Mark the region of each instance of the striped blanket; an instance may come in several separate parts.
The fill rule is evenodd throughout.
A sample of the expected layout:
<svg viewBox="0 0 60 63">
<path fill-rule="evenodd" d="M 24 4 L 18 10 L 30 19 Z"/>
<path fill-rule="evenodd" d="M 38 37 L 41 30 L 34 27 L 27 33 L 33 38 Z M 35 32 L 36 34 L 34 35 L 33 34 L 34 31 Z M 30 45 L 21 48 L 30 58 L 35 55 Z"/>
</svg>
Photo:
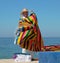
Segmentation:
<svg viewBox="0 0 60 63">
<path fill-rule="evenodd" d="M 38 24 L 37 19 L 35 14 L 31 14 L 28 18 L 23 18 L 21 22 L 19 22 L 18 31 L 17 29 L 16 38 L 16 44 L 17 44 L 21 47 L 31 51 L 37 51 L 35 52 L 40 51 L 41 51 L 41 48 L 43 48 L 43 42 L 40 30 Z"/>
</svg>

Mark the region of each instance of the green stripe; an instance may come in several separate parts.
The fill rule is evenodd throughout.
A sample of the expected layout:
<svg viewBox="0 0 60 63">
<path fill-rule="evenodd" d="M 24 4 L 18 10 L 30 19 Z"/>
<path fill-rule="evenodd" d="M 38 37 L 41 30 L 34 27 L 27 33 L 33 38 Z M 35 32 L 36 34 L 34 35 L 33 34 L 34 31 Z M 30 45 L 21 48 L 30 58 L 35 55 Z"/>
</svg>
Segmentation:
<svg viewBox="0 0 60 63">
<path fill-rule="evenodd" d="M 30 31 L 31 30 L 28 30 L 25 36 L 22 41 L 24 45 L 23 46 L 24 49 L 26 45 L 26 38 L 27 38 Z M 21 44 L 20 43 L 20 45 L 21 45 Z"/>
<path fill-rule="evenodd" d="M 26 35 L 27 38 L 30 31 L 29 29 Z"/>
<path fill-rule="evenodd" d="M 30 31 L 29 29 L 24 39 L 24 48 L 26 48 L 26 40 Z"/>
<path fill-rule="evenodd" d="M 33 23 L 32 19 L 28 17 L 28 19 L 33 25 Z"/>
</svg>

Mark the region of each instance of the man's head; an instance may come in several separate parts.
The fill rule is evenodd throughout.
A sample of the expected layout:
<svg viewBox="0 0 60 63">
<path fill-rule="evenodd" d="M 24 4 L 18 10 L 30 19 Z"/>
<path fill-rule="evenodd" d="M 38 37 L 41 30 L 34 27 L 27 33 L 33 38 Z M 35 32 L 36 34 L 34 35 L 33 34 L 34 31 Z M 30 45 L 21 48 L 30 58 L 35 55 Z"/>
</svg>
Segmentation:
<svg viewBox="0 0 60 63">
<path fill-rule="evenodd" d="M 24 17 L 28 17 L 28 10 L 27 9 L 23 9 L 21 13 Z"/>
</svg>

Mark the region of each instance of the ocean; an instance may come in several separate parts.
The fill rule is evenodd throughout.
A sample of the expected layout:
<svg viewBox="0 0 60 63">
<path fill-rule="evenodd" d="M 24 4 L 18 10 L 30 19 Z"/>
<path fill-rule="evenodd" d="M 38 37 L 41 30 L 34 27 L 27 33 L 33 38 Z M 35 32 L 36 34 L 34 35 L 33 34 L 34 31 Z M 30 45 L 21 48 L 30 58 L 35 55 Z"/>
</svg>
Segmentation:
<svg viewBox="0 0 60 63">
<path fill-rule="evenodd" d="M 21 53 L 22 50 L 18 45 L 14 45 L 14 38 L 12 37 L 3 37 L 5 38 L 0 38 L 0 59 L 8 59 L 13 57 L 14 53 Z M 59 45 L 60 43 L 60 38 L 58 37 L 59 38 L 53 37 L 45 37 L 44 39 L 43 37 L 44 43 L 44 45 Z M 37 57 L 38 55 L 37 56 L 38 53 L 34 56 Z"/>
</svg>

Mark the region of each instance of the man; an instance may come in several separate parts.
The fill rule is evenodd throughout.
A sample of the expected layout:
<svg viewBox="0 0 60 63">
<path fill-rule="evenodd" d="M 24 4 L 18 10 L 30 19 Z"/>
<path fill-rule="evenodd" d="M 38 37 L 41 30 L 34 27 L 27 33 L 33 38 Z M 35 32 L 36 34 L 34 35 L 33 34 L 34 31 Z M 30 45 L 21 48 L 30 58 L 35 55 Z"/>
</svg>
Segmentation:
<svg viewBox="0 0 60 63">
<path fill-rule="evenodd" d="M 27 53 L 28 51 L 29 55 L 30 53 L 33 59 L 34 53 L 34 52 L 41 51 L 43 50 L 41 50 L 43 47 L 43 42 L 40 30 L 38 24 L 36 15 L 33 11 L 30 15 L 29 17 L 28 14 L 28 10 L 27 9 L 23 9 L 21 13 L 20 19 L 19 23 L 18 30 L 19 33 L 17 33 L 18 35 L 17 34 L 16 44 L 18 44 L 21 48 L 22 46 L 22 53 Z"/>
</svg>

